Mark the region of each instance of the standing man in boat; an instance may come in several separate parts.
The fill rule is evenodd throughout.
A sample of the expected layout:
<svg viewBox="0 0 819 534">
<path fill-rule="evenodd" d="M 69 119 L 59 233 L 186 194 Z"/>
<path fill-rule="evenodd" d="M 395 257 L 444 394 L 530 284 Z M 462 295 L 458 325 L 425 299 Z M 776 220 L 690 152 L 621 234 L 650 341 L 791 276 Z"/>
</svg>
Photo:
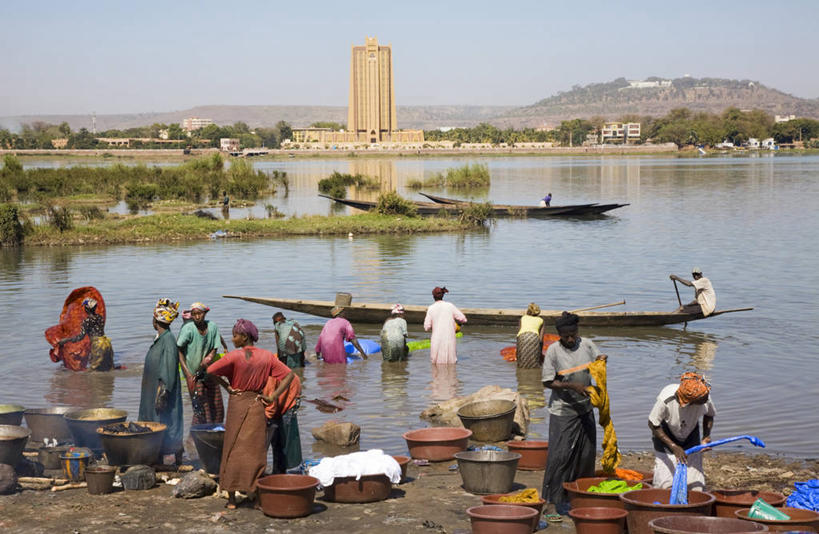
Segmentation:
<svg viewBox="0 0 819 534">
<path fill-rule="evenodd" d="M 272 317 L 274 324 L 274 328 L 279 360 L 290 368 L 304 367 L 306 344 L 305 334 L 299 323 L 294 320 L 287 320 L 285 316 L 282 312 L 276 312 Z"/>
<path fill-rule="evenodd" d="M 570 482 L 582 477 L 594 476 L 596 449 L 596 430 L 593 410 L 587 389 L 591 384 L 591 376 L 587 368 L 564 376 L 561 371 L 599 360 L 606 360 L 607 356 L 601 353 L 593 342 L 578 335 L 579 316 L 565 311 L 555 324 L 561 340 L 548 346 L 542 369 L 542 381 L 544 386 L 552 391 L 548 404 L 549 414 L 549 451 L 542 489 L 542 497 L 554 506 L 555 512 L 564 515 L 568 512 L 569 505 L 566 493 L 562 486 L 563 482 Z"/>
<path fill-rule="evenodd" d="M 653 487 L 666 489 L 672 487 L 677 462 L 687 464 L 687 474 L 688 490 L 704 491 L 705 479 L 702 467 L 702 452 L 686 456 L 685 449 L 711 442 L 710 435 L 716 410 L 710 395 L 711 386 L 701 375 L 688 371 L 682 375 L 679 384 L 671 384 L 663 388 L 657 398 L 648 418 L 648 425 L 651 430 L 655 458 Z M 699 418 L 702 418 L 702 435 L 699 426 Z"/>
<path fill-rule="evenodd" d="M 678 281 L 684 285 L 694 288 L 694 292 L 695 300 L 685 305 L 680 307 L 678 311 L 688 313 L 701 313 L 706 317 L 713 313 L 716 307 L 716 295 L 712 285 L 709 279 L 703 276 L 701 269 L 698 266 L 692 269 L 693 282 L 686 280 L 673 274 L 669 275 L 671 280 Z"/>
<path fill-rule="evenodd" d="M 550 207 L 550 203 L 552 198 L 552 196 L 550 192 L 542 199 L 541 198 L 540 205 L 542 207 Z"/>
</svg>

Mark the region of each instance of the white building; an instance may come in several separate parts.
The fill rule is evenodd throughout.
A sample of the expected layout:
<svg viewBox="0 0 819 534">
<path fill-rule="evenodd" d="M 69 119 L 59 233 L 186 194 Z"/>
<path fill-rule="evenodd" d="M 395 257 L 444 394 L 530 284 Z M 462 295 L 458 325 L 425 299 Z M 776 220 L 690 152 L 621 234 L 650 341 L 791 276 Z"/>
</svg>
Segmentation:
<svg viewBox="0 0 819 534">
<path fill-rule="evenodd" d="M 796 119 L 796 117 L 793 113 L 789 115 L 775 115 L 775 122 L 778 123 L 791 121 Z"/>
<path fill-rule="evenodd" d="M 600 133 L 600 141 L 604 144 L 608 142 L 620 143 L 639 142 L 641 135 L 641 127 L 640 123 L 619 123 L 614 122 L 610 123 L 605 123 Z"/>
<path fill-rule="evenodd" d="M 734 148 L 735 146 L 733 142 L 726 140 L 724 140 L 724 141 L 715 145 L 715 148 L 721 149 Z"/>
<path fill-rule="evenodd" d="M 237 138 L 220 138 L 220 150 L 227 152 L 235 152 L 239 150 L 240 140 Z"/>
<path fill-rule="evenodd" d="M 654 88 L 669 87 L 673 84 L 671 80 L 638 81 L 640 80 L 633 81 L 629 80 L 629 88 L 641 89 L 650 88 Z"/>
<path fill-rule="evenodd" d="M 196 117 L 190 117 L 183 120 L 181 128 L 189 132 L 200 129 L 213 123 L 213 119 L 208 119 Z"/>
<path fill-rule="evenodd" d="M 767 138 L 762 141 L 761 143 L 761 147 L 764 148 L 771 150 L 775 150 L 776 146 L 774 138 L 770 137 L 772 138 Z"/>
<path fill-rule="evenodd" d="M 756 149 L 760 148 L 760 143 L 759 139 L 755 138 L 749 138 L 746 144 L 748 148 Z"/>
</svg>

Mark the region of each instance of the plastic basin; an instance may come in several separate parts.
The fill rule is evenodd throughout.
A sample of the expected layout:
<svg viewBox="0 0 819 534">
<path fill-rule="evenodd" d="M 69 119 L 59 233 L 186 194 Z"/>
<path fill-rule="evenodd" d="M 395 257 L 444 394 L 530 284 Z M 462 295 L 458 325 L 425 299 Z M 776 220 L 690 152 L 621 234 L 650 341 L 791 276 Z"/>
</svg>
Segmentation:
<svg viewBox="0 0 819 534">
<path fill-rule="evenodd" d="M 6 464 L 15 467 L 21 460 L 23 451 L 31 433 L 29 429 L 16 425 L 0 425 L 0 464 Z"/>
<path fill-rule="evenodd" d="M 760 498 L 767 503 L 776 507 L 780 507 L 784 505 L 786 498 L 783 494 L 779 493 L 753 490 L 735 490 L 724 489 L 710 491 L 715 497 L 714 512 L 717 517 L 736 518 L 735 511 L 745 508 L 750 508 L 755 501 Z"/>
<path fill-rule="evenodd" d="M 403 437 L 407 443 L 411 458 L 420 459 L 426 459 L 433 462 L 450 460 L 454 458 L 456 453 L 466 450 L 468 444 L 468 440 L 472 435 L 472 431 L 464 428 L 446 427 L 433 427 L 415 430 L 404 433 Z"/>
<path fill-rule="evenodd" d="M 220 423 L 210 424 L 201 424 L 191 426 L 190 433 L 195 445 L 200 461 L 207 473 L 214 474 L 219 474 L 221 464 L 221 460 L 224 436 L 224 425 Z"/>
<path fill-rule="evenodd" d="M 513 505 L 484 505 L 468 508 L 466 512 L 470 518 L 473 534 L 529 534 L 532 530 L 532 520 L 537 519 L 539 515 L 537 511 L 528 507 Z"/>
<path fill-rule="evenodd" d="M 85 469 L 85 477 L 87 484 L 87 489 L 89 494 L 100 495 L 110 493 L 113 489 L 113 484 L 117 468 L 114 466 L 92 466 Z"/>
<path fill-rule="evenodd" d="M 316 490 L 320 480 L 312 476 L 291 474 L 276 474 L 260 478 L 257 482 L 258 493 L 260 505 L 264 514 L 272 517 L 287 518 L 303 517 L 309 515 L 312 511 Z"/>
<path fill-rule="evenodd" d="M 653 519 L 648 523 L 654 534 L 718 534 L 722 533 L 731 534 L 744 534 L 754 532 L 769 531 L 766 526 L 756 522 L 745 521 L 735 518 L 692 516 L 667 516 Z"/>
<path fill-rule="evenodd" d="M 482 496 L 482 503 L 485 505 L 524 506 L 535 510 L 539 513 L 532 518 L 532 532 L 537 530 L 539 523 L 539 519 L 546 502 L 542 497 L 539 501 L 532 503 L 513 503 L 501 502 L 500 498 L 512 494 L 494 494 L 490 495 Z"/>
<path fill-rule="evenodd" d="M 512 452 L 498 451 L 466 451 L 455 454 L 465 490 L 474 494 L 485 494 L 508 493 L 512 488 L 520 454 Z"/>
<path fill-rule="evenodd" d="M 625 505 L 620 498 L 620 494 L 614 493 L 600 493 L 587 491 L 589 487 L 597 485 L 606 480 L 619 480 L 619 479 L 608 477 L 584 477 L 571 482 L 564 482 L 562 487 L 566 490 L 572 508 L 607 507 L 605 508 L 625 509 Z M 643 483 L 643 489 L 652 488 L 649 484 Z M 629 481 L 631 486 L 634 484 Z"/>
<path fill-rule="evenodd" d="M 100 427 L 111 423 L 124 422 L 127 417 L 127 411 L 109 408 L 92 408 L 94 409 L 78 410 L 67 412 L 64 416 L 68 426 L 72 434 L 75 446 L 90 448 L 96 455 L 103 453 L 102 443 L 99 436 L 96 431 Z"/>
<path fill-rule="evenodd" d="M 0 425 L 8 425 L 17 426 L 21 425 L 25 409 L 23 406 L 14 404 L 0 404 Z"/>
<path fill-rule="evenodd" d="M 457 413 L 464 427 L 472 431 L 474 441 L 495 442 L 507 440 L 511 435 L 514 422 L 514 416 L 516 408 L 515 402 L 506 400 L 489 400 L 485 401 L 473 402 L 461 407 Z"/>
<path fill-rule="evenodd" d="M 410 457 L 404 456 L 392 456 L 396 461 L 399 465 L 401 469 L 401 482 L 405 481 L 407 477 L 407 473 L 408 465 L 411 459 Z"/>
<path fill-rule="evenodd" d="M 346 503 L 364 503 L 375 502 L 384 500 L 389 496 L 392 486 L 390 480 L 386 475 L 381 474 L 379 475 L 367 475 L 361 476 L 357 481 L 355 477 L 338 477 L 334 479 L 333 484 L 324 488 L 324 497 L 327 501 Z"/>
<path fill-rule="evenodd" d="M 44 439 L 52 440 L 56 440 L 60 443 L 66 443 L 72 441 L 72 435 L 70 430 L 64 417 L 65 414 L 76 409 L 66 406 L 57 406 L 57 407 L 34 409 L 27 409 L 24 413 L 26 424 L 32 432 L 31 436 L 32 442 L 42 443 Z"/>
<path fill-rule="evenodd" d="M 689 504 L 674 505 L 664 504 L 670 502 L 671 489 L 643 489 L 622 493 L 619 498 L 623 501 L 625 510 L 629 512 L 627 520 L 629 534 L 653 534 L 651 528 L 648 523 L 653 519 L 666 516 L 689 515 L 710 516 L 715 498 L 711 493 L 695 491 L 688 491 Z"/>
<path fill-rule="evenodd" d="M 510 452 L 515 452 L 521 454 L 521 458 L 518 464 L 518 470 L 544 470 L 548 459 L 548 441 L 532 441 L 524 440 L 522 441 L 507 441 L 507 447 Z"/>
<path fill-rule="evenodd" d="M 624 531 L 626 518 L 629 513 L 624 510 L 605 507 L 583 507 L 569 510 L 569 514 L 574 523 L 577 534 L 620 534 Z"/>
<path fill-rule="evenodd" d="M 636 481 L 651 484 L 653 483 L 653 471 L 642 471 L 636 470 L 637 473 L 640 473 L 641 479 Z M 602 470 L 596 470 L 594 476 L 597 477 L 607 477 L 611 478 L 613 475 L 609 474 Z M 632 479 L 627 479 L 620 477 L 615 474 L 614 478 L 632 481 Z"/>
<path fill-rule="evenodd" d="M 168 425 L 156 422 L 147 422 L 137 421 L 135 424 L 151 428 L 151 432 L 119 434 L 108 430 L 107 425 L 96 429 L 110 465 L 153 465 L 157 464 L 164 434 Z"/>
<path fill-rule="evenodd" d="M 792 518 L 785 520 L 770 520 L 755 518 L 749 518 L 748 515 L 750 508 L 744 508 L 735 512 L 736 517 L 743 520 L 756 522 L 767 526 L 770 531 L 781 531 L 779 532 L 804 530 L 806 531 L 819 532 L 819 513 L 809 510 L 786 507 L 782 507 L 778 509 Z"/>
</svg>

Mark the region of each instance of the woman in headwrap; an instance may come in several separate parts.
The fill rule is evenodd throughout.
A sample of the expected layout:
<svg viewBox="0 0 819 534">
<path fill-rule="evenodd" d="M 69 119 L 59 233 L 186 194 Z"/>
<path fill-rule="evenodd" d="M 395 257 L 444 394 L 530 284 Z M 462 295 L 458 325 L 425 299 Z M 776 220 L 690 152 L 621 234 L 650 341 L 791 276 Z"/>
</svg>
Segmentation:
<svg viewBox="0 0 819 534">
<path fill-rule="evenodd" d="M 702 453 L 698 452 L 689 457 L 685 454 L 685 450 L 696 445 L 705 444 L 711 441 L 710 435 L 716 410 L 710 395 L 710 385 L 701 375 L 691 372 L 682 373 L 679 384 L 669 384 L 661 390 L 649 415 L 648 423 L 651 430 L 655 456 L 654 476 L 653 485 L 658 488 L 671 488 L 677 462 L 687 463 L 687 478 L 689 490 L 703 490 L 705 486 L 705 478 L 702 469 Z M 702 434 L 700 434 L 699 420 L 702 416 Z"/>
<path fill-rule="evenodd" d="M 432 331 L 430 342 L 430 359 L 433 364 L 453 364 L 457 362 L 456 347 L 456 328 L 458 324 L 463 324 L 467 322 L 466 316 L 453 304 L 443 301 L 443 296 L 449 291 L 444 287 L 435 287 L 432 292 L 434 303 L 428 308 L 424 322 L 425 331 Z"/>
<path fill-rule="evenodd" d="M 85 336 L 89 336 L 90 349 L 87 355 L 87 365 L 90 370 L 99 371 L 108 371 L 114 368 L 112 343 L 104 332 L 105 318 L 96 313 L 98 302 L 93 298 L 84 298 L 82 305 L 87 315 L 82 321 L 80 332 L 74 336 L 61 339 L 57 342 L 58 350 L 68 343 L 81 341 Z"/>
<path fill-rule="evenodd" d="M 207 367 L 207 373 L 226 378 L 229 382 L 228 390 L 230 394 L 226 419 L 220 474 L 220 487 L 228 492 L 229 498 L 227 508 L 236 509 L 236 490 L 249 494 L 255 491 L 257 479 L 263 474 L 266 466 L 266 452 L 269 441 L 265 412 L 265 406 L 276 404 L 283 392 L 287 391 L 293 380 L 293 372 L 272 353 L 254 346 L 258 338 L 258 330 L 250 320 L 239 319 L 233 327 L 232 338 L 236 350 L 227 353 L 220 359 Z M 270 395 L 264 396 L 263 391 L 270 377 L 280 381 Z"/>
<path fill-rule="evenodd" d="M 542 346 L 545 327 L 545 322 L 540 316 L 540 308 L 536 303 L 532 302 L 528 305 L 526 312 L 521 318 L 519 322 L 519 329 L 516 339 L 517 344 L 516 351 L 517 368 L 537 368 L 541 367 L 543 359 L 542 354 Z"/>
<path fill-rule="evenodd" d="M 384 361 L 393 361 L 406 360 L 409 353 L 407 342 L 408 333 L 406 320 L 403 318 L 404 308 L 401 304 L 395 304 L 392 308 L 390 317 L 384 321 L 380 335 L 381 337 L 381 352 Z"/>
<path fill-rule="evenodd" d="M 332 318 L 325 324 L 318 338 L 315 348 L 317 355 L 323 359 L 325 363 L 335 364 L 340 363 L 347 364 L 347 355 L 344 344 L 345 341 L 349 341 L 361 355 L 363 359 L 368 359 L 367 354 L 358 342 L 353 328 L 350 322 L 345 318 L 345 311 L 343 307 L 337 306 L 331 310 Z"/>
<path fill-rule="evenodd" d="M 180 376 L 178 370 L 178 354 L 175 337 L 170 330 L 170 325 L 178 315 L 178 302 L 173 304 L 169 298 L 160 298 L 155 307 L 153 315 L 153 327 L 156 331 L 156 335 L 146 355 L 143 373 L 139 412 L 139 420 L 159 422 L 167 425 L 160 451 L 161 455 L 175 455 L 177 464 L 181 462 L 183 450 L 182 440 L 183 434 L 183 415 Z"/>
</svg>

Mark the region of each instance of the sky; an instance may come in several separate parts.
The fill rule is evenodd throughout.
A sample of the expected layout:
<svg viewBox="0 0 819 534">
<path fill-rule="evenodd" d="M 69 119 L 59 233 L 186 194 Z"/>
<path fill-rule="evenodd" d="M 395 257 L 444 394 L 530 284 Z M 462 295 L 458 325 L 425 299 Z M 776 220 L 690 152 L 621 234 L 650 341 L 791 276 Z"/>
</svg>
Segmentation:
<svg viewBox="0 0 819 534">
<path fill-rule="evenodd" d="M 347 105 L 351 45 L 363 44 L 366 36 L 376 36 L 381 44 L 392 44 L 397 105 L 527 105 L 573 87 L 623 77 L 630 79 L 683 76 L 751 79 L 800 97 L 819 98 L 819 71 L 815 48 L 815 26 L 819 18 L 819 0 L 719 2 L 577 1 L 425 1 L 220 1 L 9 1 L 0 1 L 0 116 L 31 114 L 139 113 L 181 110 L 200 105 Z"/>
</svg>

